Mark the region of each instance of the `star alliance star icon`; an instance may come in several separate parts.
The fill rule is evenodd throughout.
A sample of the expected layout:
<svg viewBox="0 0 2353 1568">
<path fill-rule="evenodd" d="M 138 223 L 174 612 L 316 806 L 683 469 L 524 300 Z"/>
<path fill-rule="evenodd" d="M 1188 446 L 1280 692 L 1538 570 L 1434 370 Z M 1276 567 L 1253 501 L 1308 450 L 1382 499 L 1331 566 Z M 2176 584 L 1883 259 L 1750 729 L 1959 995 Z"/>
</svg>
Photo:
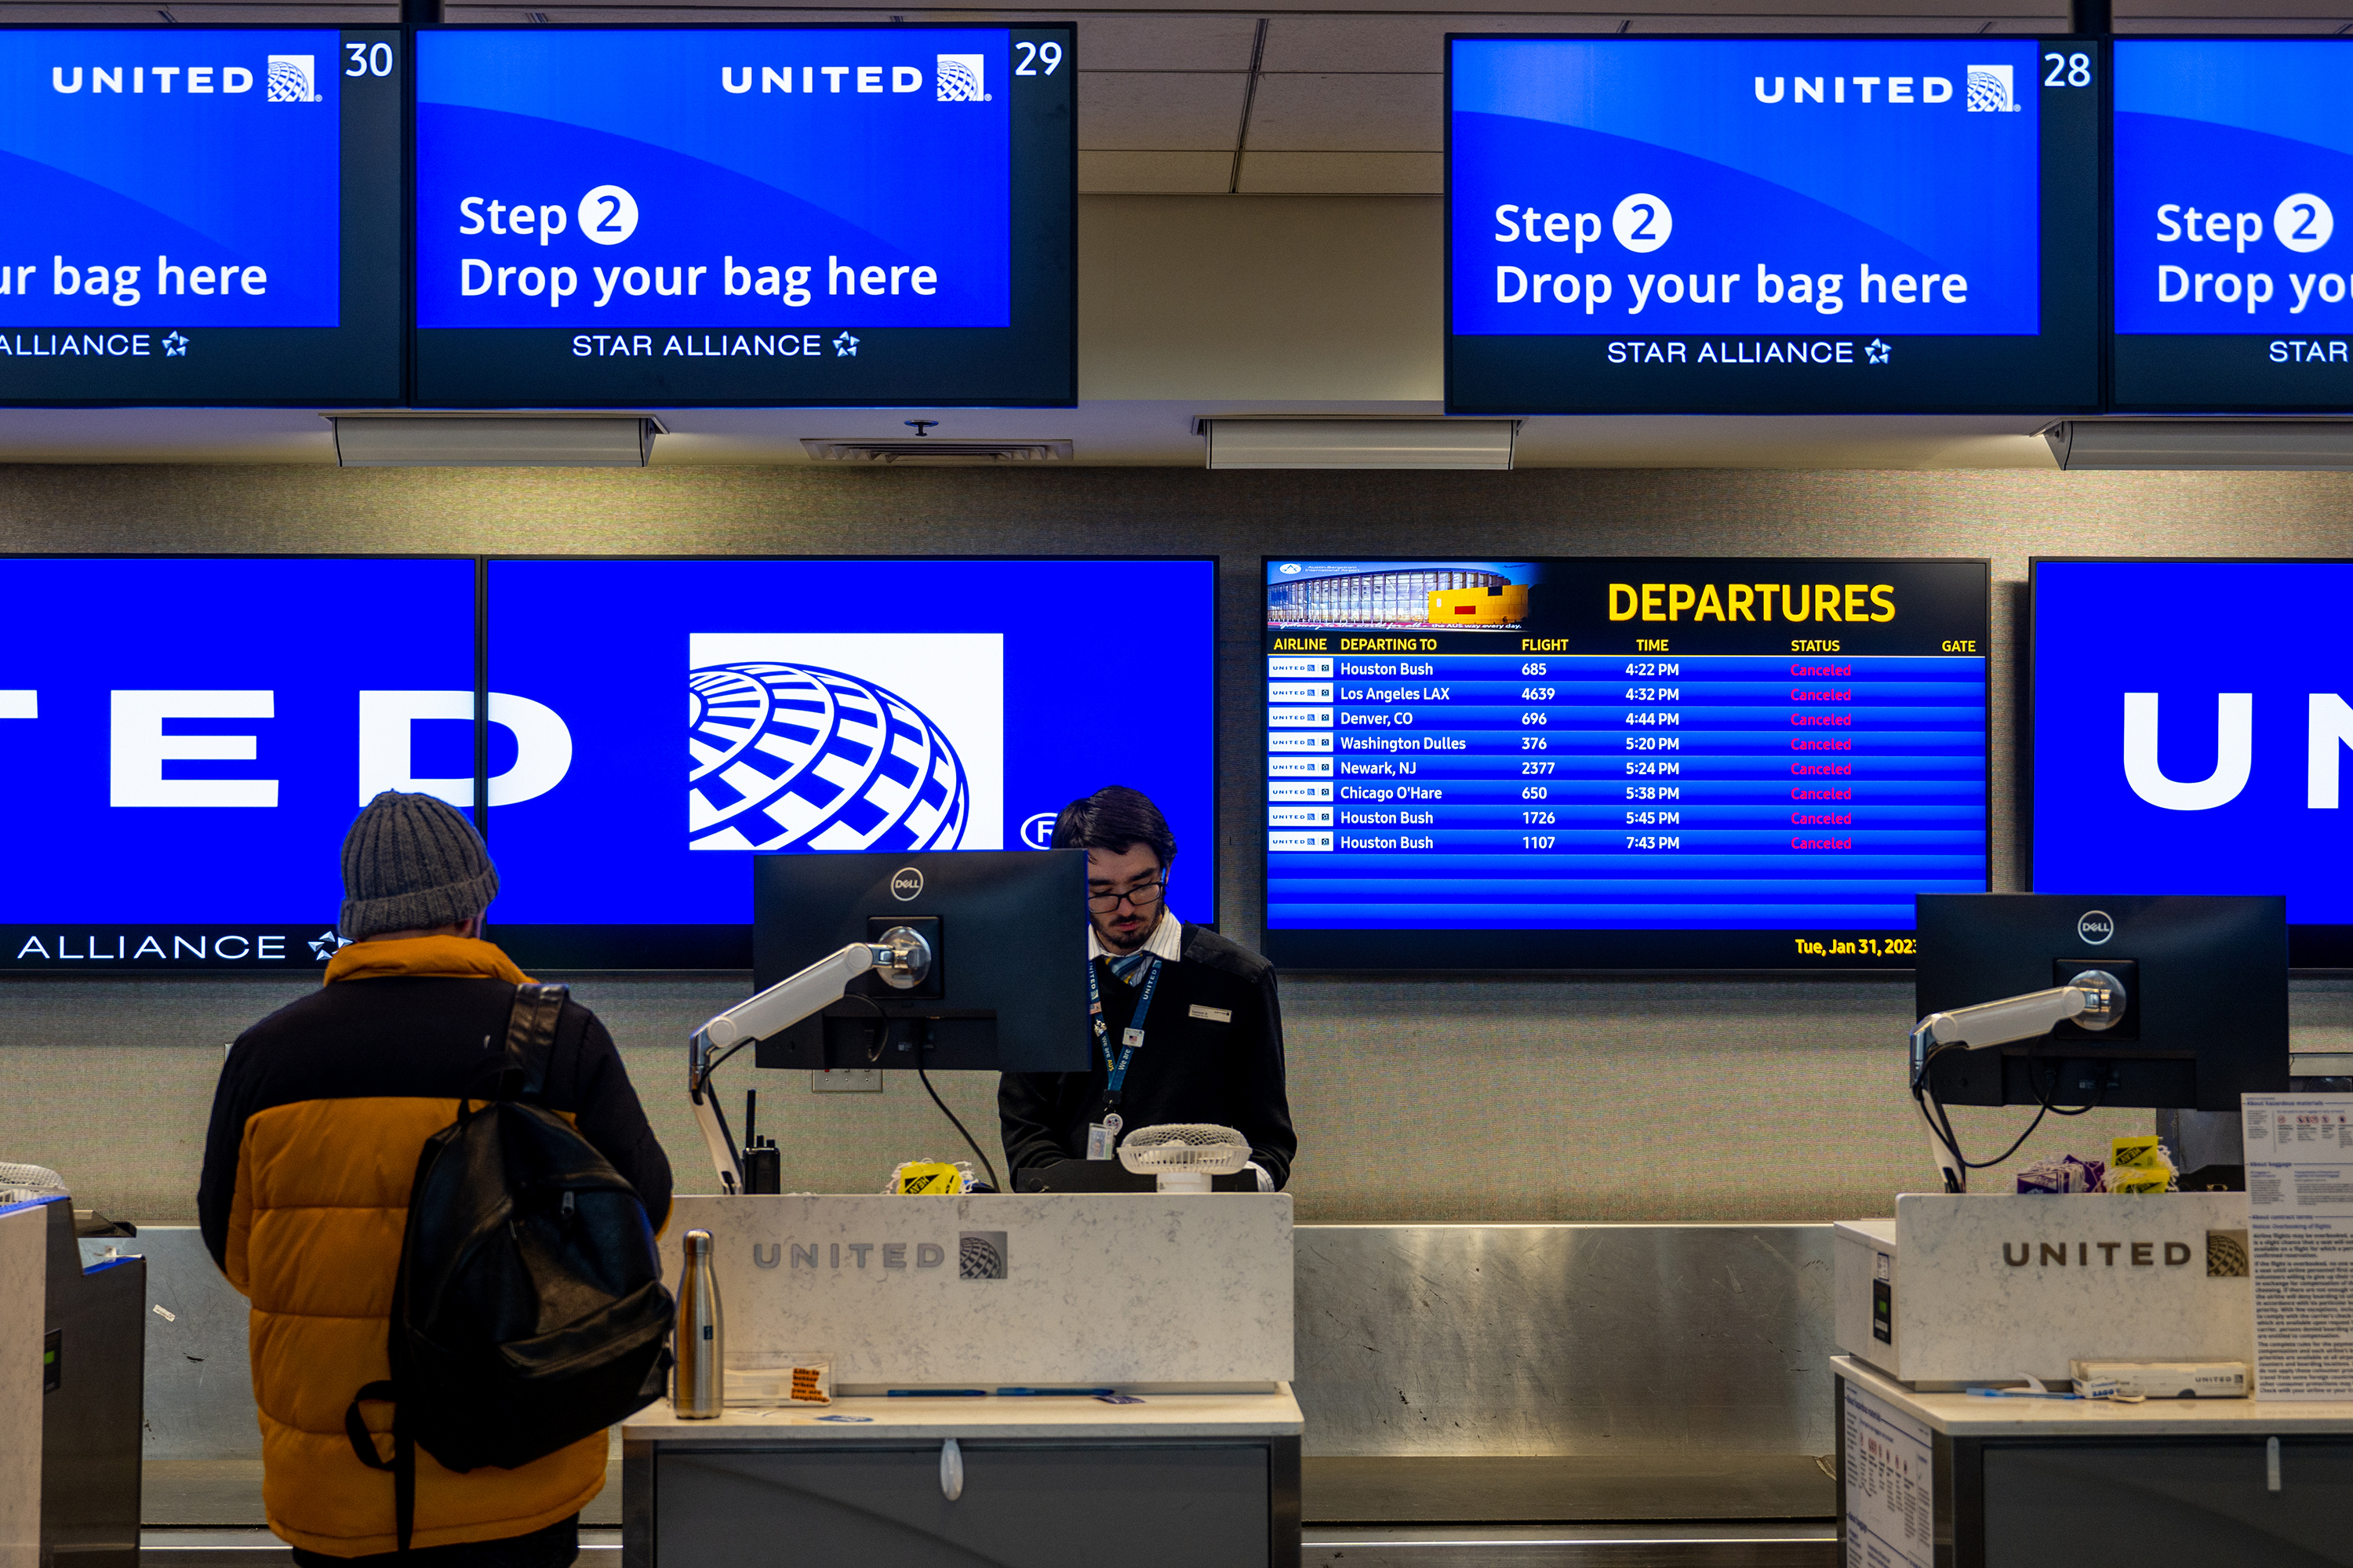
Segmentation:
<svg viewBox="0 0 2353 1568">
<path fill-rule="evenodd" d="M 833 347 L 837 356 L 856 357 L 860 340 L 844 332 L 833 340 Z"/>
<path fill-rule="evenodd" d="M 167 356 L 185 356 L 190 342 L 185 335 L 174 330 L 161 340 Z"/>
<path fill-rule="evenodd" d="M 322 961 L 328 959 L 343 946 L 352 945 L 345 939 L 341 938 L 336 930 L 330 928 L 309 941 L 314 959 Z"/>
<path fill-rule="evenodd" d="M 1891 346 L 1876 337 L 1865 345 L 1868 365 L 1885 365 L 1889 363 L 1892 351 Z"/>
</svg>

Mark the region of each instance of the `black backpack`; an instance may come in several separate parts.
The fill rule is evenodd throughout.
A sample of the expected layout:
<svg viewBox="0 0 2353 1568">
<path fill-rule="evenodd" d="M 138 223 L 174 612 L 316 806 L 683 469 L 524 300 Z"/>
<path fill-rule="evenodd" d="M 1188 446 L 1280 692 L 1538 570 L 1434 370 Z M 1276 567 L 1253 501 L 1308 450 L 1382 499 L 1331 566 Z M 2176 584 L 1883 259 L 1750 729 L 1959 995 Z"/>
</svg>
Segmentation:
<svg viewBox="0 0 2353 1568">
<path fill-rule="evenodd" d="M 480 1105 L 461 1099 L 457 1120 L 425 1143 L 413 1184 L 390 1319 L 390 1380 L 362 1386 L 345 1414 L 346 1435 L 363 1464 L 394 1473 L 398 1549 L 408 1551 L 415 1517 L 415 1447 L 453 1471 L 520 1467 L 604 1429 L 662 1395 L 672 1360 L 666 1344 L 676 1318 L 647 1216 L 635 1191 L 567 1120 L 538 1105 L 567 987 L 533 983 L 518 987 L 494 1090 Z M 395 1402 L 393 1459 L 382 1459 L 360 1411 L 361 1401 Z"/>
</svg>

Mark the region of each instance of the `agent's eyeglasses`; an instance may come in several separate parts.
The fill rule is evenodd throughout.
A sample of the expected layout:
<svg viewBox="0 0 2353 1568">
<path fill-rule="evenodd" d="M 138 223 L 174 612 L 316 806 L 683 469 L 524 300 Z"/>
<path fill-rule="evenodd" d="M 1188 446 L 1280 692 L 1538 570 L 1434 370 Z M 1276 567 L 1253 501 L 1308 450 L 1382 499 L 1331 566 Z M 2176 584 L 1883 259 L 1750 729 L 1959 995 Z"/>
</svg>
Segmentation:
<svg viewBox="0 0 2353 1568">
<path fill-rule="evenodd" d="M 1091 894 L 1087 899 L 1087 907 L 1092 913 L 1107 914 L 1116 909 L 1123 901 L 1141 911 L 1159 903 L 1165 893 L 1165 877 L 1142 884 L 1121 893 L 1110 894 Z"/>
</svg>

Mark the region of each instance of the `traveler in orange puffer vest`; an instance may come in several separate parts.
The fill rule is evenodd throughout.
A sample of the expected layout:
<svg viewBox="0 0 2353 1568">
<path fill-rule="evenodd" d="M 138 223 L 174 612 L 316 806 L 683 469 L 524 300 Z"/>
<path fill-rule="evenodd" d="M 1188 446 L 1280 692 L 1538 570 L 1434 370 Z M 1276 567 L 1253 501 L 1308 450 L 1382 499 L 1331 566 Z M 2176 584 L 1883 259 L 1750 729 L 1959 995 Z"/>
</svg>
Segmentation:
<svg viewBox="0 0 2353 1568">
<path fill-rule="evenodd" d="M 486 1087 L 493 1042 L 502 1050 L 516 986 L 529 978 L 479 932 L 499 877 L 465 816 L 436 797 L 386 791 L 362 810 L 343 842 L 343 947 L 327 964 L 323 988 L 259 1022 L 232 1045 L 215 1097 L 197 1200 L 204 1239 L 231 1283 L 250 1300 L 250 1363 L 263 1439 L 266 1515 L 301 1568 L 334 1568 L 396 1552 L 394 1478 L 358 1461 L 342 1423 L 354 1388 L 388 1376 L 388 1321 L 410 1191 L 424 1142 L 455 1119 L 459 1097 Z M 578 1552 L 578 1514 L 605 1484 L 607 1440 L 602 1432 L 523 1467 L 452 1473 L 418 1451 L 414 1546 L 434 1568 L 567 1568 Z M 558 1024 L 541 1103 L 566 1116 L 635 1189 L 657 1228 L 669 1213 L 671 1174 L 609 1035 L 591 1012 L 567 1000 Z M 363 1406 L 389 1458 L 391 1406 Z"/>
</svg>

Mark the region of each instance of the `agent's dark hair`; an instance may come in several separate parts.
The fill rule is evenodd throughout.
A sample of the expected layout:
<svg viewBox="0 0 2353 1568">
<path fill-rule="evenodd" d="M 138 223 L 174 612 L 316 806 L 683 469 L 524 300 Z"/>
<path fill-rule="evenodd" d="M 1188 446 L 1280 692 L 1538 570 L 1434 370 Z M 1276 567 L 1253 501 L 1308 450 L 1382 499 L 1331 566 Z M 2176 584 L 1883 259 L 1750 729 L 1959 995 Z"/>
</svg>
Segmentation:
<svg viewBox="0 0 2353 1568">
<path fill-rule="evenodd" d="M 1151 848 L 1164 868 L 1173 864 L 1177 846 L 1162 813 L 1145 795 L 1124 786 L 1109 786 L 1068 803 L 1057 818 L 1050 847 L 1092 849 L 1121 854 L 1138 843 Z"/>
</svg>

